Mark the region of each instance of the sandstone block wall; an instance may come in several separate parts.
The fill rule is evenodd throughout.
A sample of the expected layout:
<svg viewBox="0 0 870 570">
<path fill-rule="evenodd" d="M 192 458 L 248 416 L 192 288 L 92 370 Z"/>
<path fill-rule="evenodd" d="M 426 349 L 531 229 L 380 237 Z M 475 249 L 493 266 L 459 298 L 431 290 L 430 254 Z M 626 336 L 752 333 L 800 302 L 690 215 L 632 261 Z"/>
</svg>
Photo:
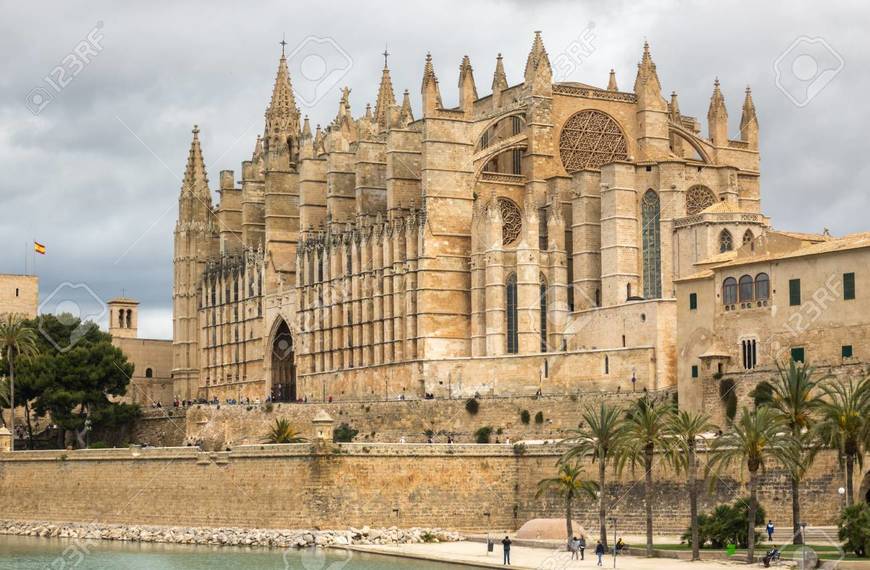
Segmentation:
<svg viewBox="0 0 870 570">
<path fill-rule="evenodd" d="M 557 496 L 534 499 L 537 480 L 554 474 L 554 465 L 562 450 L 553 445 L 530 445 L 521 452 L 508 445 L 371 444 L 367 443 L 316 448 L 307 444 L 239 447 L 230 452 L 201 452 L 191 448 L 161 448 L 0 453 L 0 500 L 6 517 L 23 520 L 88 521 L 110 523 L 287 528 L 345 528 L 349 526 L 438 526 L 465 530 L 514 529 L 532 517 L 561 517 L 564 503 Z M 802 493 L 805 518 L 810 525 L 832 525 L 839 511 L 836 488 L 843 483 L 833 453 L 822 453 L 808 475 Z M 680 533 L 688 524 L 688 503 L 681 479 L 660 465 L 656 467 L 654 519 L 657 532 Z M 643 524 L 642 473 L 625 473 L 607 491 L 612 515 L 618 516 L 620 532 L 640 532 Z M 771 518 L 784 530 L 790 522 L 790 498 L 785 473 L 773 469 L 764 477 L 760 497 Z M 737 470 L 708 493 L 704 486 L 703 508 L 745 495 Z M 596 527 L 596 507 L 587 498 L 578 503 L 577 518 L 588 530 Z"/>
</svg>

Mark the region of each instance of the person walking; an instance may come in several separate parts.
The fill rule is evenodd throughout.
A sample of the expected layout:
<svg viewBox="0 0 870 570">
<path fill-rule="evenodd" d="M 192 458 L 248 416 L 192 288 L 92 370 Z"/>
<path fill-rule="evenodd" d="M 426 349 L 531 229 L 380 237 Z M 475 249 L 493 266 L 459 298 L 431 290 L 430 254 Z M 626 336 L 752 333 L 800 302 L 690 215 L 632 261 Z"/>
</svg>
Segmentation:
<svg viewBox="0 0 870 570">
<path fill-rule="evenodd" d="M 510 537 L 506 535 L 502 541 L 503 547 L 503 565 L 510 565 L 510 552 L 512 540 L 511 542 Z"/>
<path fill-rule="evenodd" d="M 577 546 L 580 556 L 581 561 L 585 559 L 584 554 L 585 556 L 585 552 L 586 544 L 585 537 L 581 534 L 577 541 Z"/>
<path fill-rule="evenodd" d="M 766 526 L 766 531 L 768 535 L 768 541 L 772 543 L 772 539 L 775 529 L 774 524 L 770 518 Z"/>
<path fill-rule="evenodd" d="M 605 549 L 603 545 L 599 539 L 596 546 L 595 553 L 597 557 L 597 566 L 603 566 L 602 558 L 605 553 Z"/>
<path fill-rule="evenodd" d="M 570 539 L 568 543 L 568 548 L 571 553 L 571 560 L 574 560 L 578 559 L 578 540 L 576 536 Z"/>
</svg>

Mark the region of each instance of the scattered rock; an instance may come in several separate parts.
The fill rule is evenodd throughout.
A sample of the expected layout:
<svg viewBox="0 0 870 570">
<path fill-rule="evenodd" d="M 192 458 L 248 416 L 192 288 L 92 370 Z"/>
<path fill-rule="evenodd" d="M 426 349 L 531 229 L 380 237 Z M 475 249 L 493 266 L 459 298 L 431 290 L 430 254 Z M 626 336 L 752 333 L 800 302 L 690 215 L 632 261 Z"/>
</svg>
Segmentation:
<svg viewBox="0 0 870 570">
<path fill-rule="evenodd" d="M 462 534 L 439 528 L 422 528 L 400 529 L 396 527 L 372 529 L 366 525 L 360 529 L 352 528 L 345 530 L 254 529 L 242 528 L 201 528 L 85 523 L 54 523 L 0 520 L 0 534 L 50 537 L 75 538 L 204 545 L 258 546 L 288 548 L 295 548 L 404 543 L 424 543 L 424 537 L 435 537 L 438 542 L 452 542 L 464 540 Z"/>
</svg>

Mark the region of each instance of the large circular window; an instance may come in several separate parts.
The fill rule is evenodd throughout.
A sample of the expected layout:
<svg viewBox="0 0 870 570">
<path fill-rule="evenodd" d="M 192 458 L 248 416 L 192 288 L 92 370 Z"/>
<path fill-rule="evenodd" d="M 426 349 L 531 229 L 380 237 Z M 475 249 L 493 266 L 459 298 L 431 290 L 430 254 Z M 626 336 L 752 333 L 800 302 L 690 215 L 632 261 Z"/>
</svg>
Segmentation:
<svg viewBox="0 0 870 570">
<path fill-rule="evenodd" d="M 559 145 L 561 160 L 567 172 L 572 173 L 582 169 L 596 169 L 607 163 L 617 160 L 626 160 L 628 156 L 626 139 L 618 123 L 608 115 L 602 112 L 593 110 L 585 110 L 572 115 L 561 130 Z"/>
</svg>

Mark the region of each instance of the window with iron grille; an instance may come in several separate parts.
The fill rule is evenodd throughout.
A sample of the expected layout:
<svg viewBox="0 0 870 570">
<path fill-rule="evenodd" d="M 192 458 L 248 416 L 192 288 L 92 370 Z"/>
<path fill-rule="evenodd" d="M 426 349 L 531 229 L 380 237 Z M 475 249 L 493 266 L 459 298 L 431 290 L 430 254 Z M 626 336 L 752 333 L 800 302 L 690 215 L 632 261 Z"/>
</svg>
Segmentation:
<svg viewBox="0 0 870 570">
<path fill-rule="evenodd" d="M 790 306 L 797 306 L 801 305 L 801 284 L 800 279 L 789 279 L 789 302 Z"/>
<path fill-rule="evenodd" d="M 849 273 L 843 273 L 843 295 L 844 300 L 855 300 L 855 274 L 851 272 Z"/>
</svg>

